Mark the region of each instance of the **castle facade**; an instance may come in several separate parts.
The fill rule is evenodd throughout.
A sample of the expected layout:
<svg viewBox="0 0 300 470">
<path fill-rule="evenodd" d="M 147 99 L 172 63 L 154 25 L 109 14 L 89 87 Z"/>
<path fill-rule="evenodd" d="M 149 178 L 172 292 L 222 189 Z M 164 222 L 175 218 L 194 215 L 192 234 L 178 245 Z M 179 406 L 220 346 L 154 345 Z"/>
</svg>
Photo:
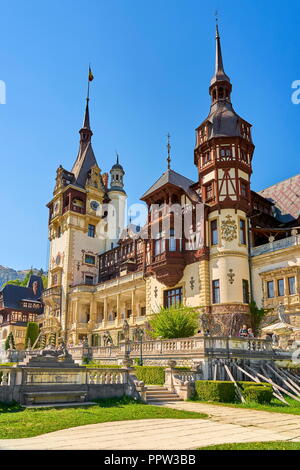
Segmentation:
<svg viewBox="0 0 300 470">
<path fill-rule="evenodd" d="M 219 32 L 216 30 L 216 58 L 215 71 L 209 87 L 211 104 L 208 116 L 196 129 L 196 140 L 194 152 L 195 180 L 191 180 L 171 169 L 170 147 L 168 143 L 168 168 L 141 197 L 147 208 L 147 222 L 142 228 L 128 223 L 125 213 L 127 195 L 124 188 L 125 172 L 118 157 L 109 174 L 101 172 L 93 151 L 88 98 L 80 137 L 79 152 L 71 172 L 59 166 L 52 200 L 48 203 L 50 249 L 48 289 L 43 293 L 45 312 L 41 320 L 43 334 L 64 335 L 69 343 L 76 345 L 86 338 L 92 346 L 103 345 L 108 334 L 116 345 L 123 339 L 123 327 L 126 319 L 133 340 L 138 328 L 147 329 L 149 319 L 163 306 L 167 307 L 181 303 L 197 309 L 202 327 L 217 335 L 236 335 L 242 324 L 251 325 L 249 303 L 254 300 L 257 305 L 268 309 L 270 321 L 277 316 L 277 308 L 283 306 L 287 320 L 300 327 L 300 174 L 257 193 L 251 189 L 252 162 L 254 151 L 250 123 L 236 113 L 231 102 L 232 84 L 224 69 Z"/>
</svg>

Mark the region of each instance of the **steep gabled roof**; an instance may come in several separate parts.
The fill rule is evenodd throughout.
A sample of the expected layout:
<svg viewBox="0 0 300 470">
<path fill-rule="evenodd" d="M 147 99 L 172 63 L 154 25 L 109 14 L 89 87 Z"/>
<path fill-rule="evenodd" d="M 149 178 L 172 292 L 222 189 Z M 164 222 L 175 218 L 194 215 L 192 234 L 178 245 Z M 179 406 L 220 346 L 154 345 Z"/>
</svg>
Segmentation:
<svg viewBox="0 0 300 470">
<path fill-rule="evenodd" d="M 86 148 L 82 152 L 81 147 L 76 160 L 72 169 L 72 173 L 74 174 L 76 183 L 80 186 L 84 188 L 87 178 L 88 172 L 93 166 L 97 165 L 96 157 L 95 157 L 91 142 L 88 142 Z"/>
<path fill-rule="evenodd" d="M 266 199 L 274 203 L 276 211 L 276 218 L 282 222 L 287 223 L 299 218 L 300 212 L 300 174 L 299 174 L 292 177 L 271 186 L 257 193 Z"/>
<path fill-rule="evenodd" d="M 8 284 L 4 287 L 1 293 L 3 297 L 3 306 L 6 308 L 20 308 L 20 301 L 33 301 L 38 302 L 40 301 L 43 289 L 42 278 L 31 274 L 27 287 L 17 286 L 19 285 Z M 37 289 L 35 292 L 32 285 L 35 281 L 37 284 Z"/>
<path fill-rule="evenodd" d="M 197 194 L 191 187 L 194 183 L 193 181 L 178 173 L 171 169 L 168 169 L 143 195 L 141 198 L 143 200 L 145 199 L 159 189 L 167 184 L 171 184 L 180 188 L 185 192 L 192 201 L 199 202 L 199 198 Z"/>
</svg>

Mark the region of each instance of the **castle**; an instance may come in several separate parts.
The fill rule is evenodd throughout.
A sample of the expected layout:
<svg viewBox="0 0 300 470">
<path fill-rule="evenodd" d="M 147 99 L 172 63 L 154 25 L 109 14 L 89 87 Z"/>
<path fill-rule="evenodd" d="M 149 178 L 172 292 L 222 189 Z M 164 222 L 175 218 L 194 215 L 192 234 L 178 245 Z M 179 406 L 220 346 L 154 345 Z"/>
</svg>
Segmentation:
<svg viewBox="0 0 300 470">
<path fill-rule="evenodd" d="M 127 197 L 124 187 L 124 170 L 118 159 L 108 174 L 102 174 L 93 151 L 88 97 L 80 137 L 79 152 L 71 172 L 59 166 L 52 200 L 48 203 L 50 251 L 48 289 L 42 294 L 45 310 L 40 322 L 46 343 L 48 335 L 64 335 L 69 343 L 76 345 L 86 338 L 91 346 L 100 346 L 108 332 L 115 345 L 122 340 L 124 320 L 128 322 L 132 339 L 138 327 L 146 329 L 150 317 L 163 306 L 167 307 L 181 303 L 196 308 L 201 316 L 202 326 L 219 335 L 235 335 L 242 324 L 250 324 L 249 304 L 253 299 L 259 307 L 268 308 L 270 319 L 277 316 L 276 309 L 283 304 L 287 321 L 300 326 L 300 237 L 298 233 L 300 222 L 300 174 L 257 193 L 251 190 L 252 161 L 254 150 L 250 124 L 235 112 L 231 101 L 232 83 L 224 69 L 219 32 L 216 28 L 216 64 L 209 88 L 211 104 L 208 116 L 197 128 L 194 161 L 198 177 L 193 181 L 171 169 L 170 147 L 168 143 L 168 168 L 144 194 L 141 199 L 147 205 L 148 217 L 144 227 L 126 226 L 125 210 Z"/>
</svg>

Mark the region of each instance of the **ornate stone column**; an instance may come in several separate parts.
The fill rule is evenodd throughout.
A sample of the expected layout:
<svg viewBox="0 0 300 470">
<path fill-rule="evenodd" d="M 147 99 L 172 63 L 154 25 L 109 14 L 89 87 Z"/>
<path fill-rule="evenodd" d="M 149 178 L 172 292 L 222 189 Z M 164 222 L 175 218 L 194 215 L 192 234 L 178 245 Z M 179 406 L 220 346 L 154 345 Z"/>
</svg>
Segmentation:
<svg viewBox="0 0 300 470">
<path fill-rule="evenodd" d="M 120 307 L 121 299 L 121 295 L 119 292 L 117 295 L 117 325 L 120 325 L 121 319 L 121 311 Z"/>
<path fill-rule="evenodd" d="M 131 292 L 131 303 L 132 319 L 132 323 L 135 323 L 136 319 L 136 290 L 134 287 Z"/>
<path fill-rule="evenodd" d="M 106 295 L 104 298 L 104 325 L 106 326 L 108 319 L 108 300 Z"/>
</svg>

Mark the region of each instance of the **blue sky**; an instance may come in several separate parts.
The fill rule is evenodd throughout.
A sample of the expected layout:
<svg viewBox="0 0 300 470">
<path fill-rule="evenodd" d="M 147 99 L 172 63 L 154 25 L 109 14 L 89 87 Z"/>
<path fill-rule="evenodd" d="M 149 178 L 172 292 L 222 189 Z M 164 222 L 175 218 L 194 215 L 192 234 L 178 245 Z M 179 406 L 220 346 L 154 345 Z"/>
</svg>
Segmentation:
<svg viewBox="0 0 300 470">
<path fill-rule="evenodd" d="M 145 191 L 166 169 L 166 133 L 171 133 L 173 169 L 193 179 L 198 175 L 193 164 L 194 130 L 208 114 L 210 102 L 208 88 L 214 65 L 214 12 L 218 8 L 225 69 L 233 84 L 232 100 L 236 111 L 253 125 L 253 136 L 256 147 L 253 166 L 252 188 L 257 191 L 299 172 L 299 127 L 300 107 L 291 103 L 291 83 L 300 78 L 298 2 L 292 0 L 288 2 L 252 0 L 244 1 L 231 0 L 210 2 L 199 0 L 76 0 L 14 0 L 1 3 L 0 54 L 0 77 L 7 85 L 7 105 L 0 105 L 1 217 L 0 244 L 0 264 L 18 269 L 47 267 L 47 210 L 45 206 L 52 196 L 56 169 L 60 164 L 70 170 L 78 150 L 78 133 L 83 117 L 88 62 L 91 62 L 95 79 L 92 84 L 90 107 L 94 149 L 101 171 L 108 171 L 114 162 L 116 148 L 126 172 L 126 188 L 130 203 L 136 202 Z"/>
</svg>

